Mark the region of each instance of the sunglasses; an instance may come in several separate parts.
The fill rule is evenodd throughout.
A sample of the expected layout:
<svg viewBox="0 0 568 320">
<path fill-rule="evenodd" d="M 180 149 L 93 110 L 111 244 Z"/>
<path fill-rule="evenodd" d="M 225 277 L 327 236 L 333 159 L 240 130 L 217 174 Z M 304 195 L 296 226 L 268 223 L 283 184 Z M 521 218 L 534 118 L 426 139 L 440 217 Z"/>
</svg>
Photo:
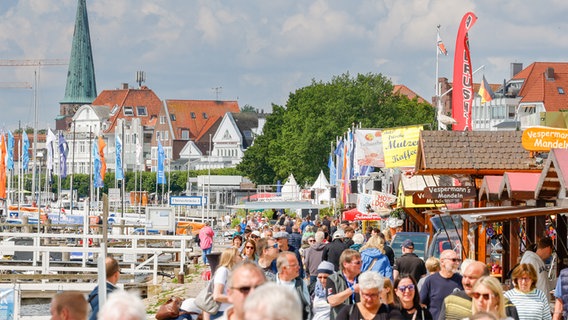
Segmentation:
<svg viewBox="0 0 568 320">
<path fill-rule="evenodd" d="M 459 258 L 445 258 L 446 260 L 450 260 L 455 263 L 455 262 L 459 262 L 463 261 Z"/>
<path fill-rule="evenodd" d="M 414 284 L 410 284 L 406 286 L 402 285 L 404 286 L 399 286 L 398 289 L 399 291 L 403 292 L 407 290 L 411 291 L 415 289 L 415 288 Z"/>
<path fill-rule="evenodd" d="M 492 295 L 493 297 L 493 294 L 489 294 L 489 293 L 482 294 L 478 292 L 473 292 L 472 295 L 474 299 L 479 299 L 480 297 L 487 301 L 488 300 L 489 300 Z"/>
<path fill-rule="evenodd" d="M 257 239 L 260 238 L 259 236 L 255 235 L 251 235 L 251 238 Z"/>
<path fill-rule="evenodd" d="M 318 279 L 326 279 L 329 277 L 327 276 L 317 276 Z"/>
<path fill-rule="evenodd" d="M 307 241 L 310 243 L 317 242 L 313 239 L 311 239 Z"/>
<path fill-rule="evenodd" d="M 252 289 L 254 289 L 258 287 L 259 285 L 255 286 L 251 286 L 235 287 L 231 287 L 232 289 L 237 290 L 242 294 L 244 295 L 248 295 Z"/>
<path fill-rule="evenodd" d="M 253 249 L 255 248 L 251 246 L 247 246 L 244 248 L 249 249 Z"/>
<path fill-rule="evenodd" d="M 278 249 L 278 244 L 276 243 L 272 246 L 270 247 L 277 249 Z"/>
</svg>

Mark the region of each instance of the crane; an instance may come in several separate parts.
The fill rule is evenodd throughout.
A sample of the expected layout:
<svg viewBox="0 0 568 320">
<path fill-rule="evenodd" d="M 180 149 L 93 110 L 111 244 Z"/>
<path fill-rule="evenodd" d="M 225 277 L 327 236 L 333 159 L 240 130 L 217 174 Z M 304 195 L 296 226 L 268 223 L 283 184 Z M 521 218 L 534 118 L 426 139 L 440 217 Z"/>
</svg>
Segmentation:
<svg viewBox="0 0 568 320">
<path fill-rule="evenodd" d="M 31 83 L 27 82 L 0 82 L 0 88 L 17 88 L 28 89 L 32 89 L 32 87 Z"/>
<path fill-rule="evenodd" d="M 49 66 L 64 65 L 68 65 L 69 61 L 62 59 L 0 59 L 0 66 Z"/>
</svg>

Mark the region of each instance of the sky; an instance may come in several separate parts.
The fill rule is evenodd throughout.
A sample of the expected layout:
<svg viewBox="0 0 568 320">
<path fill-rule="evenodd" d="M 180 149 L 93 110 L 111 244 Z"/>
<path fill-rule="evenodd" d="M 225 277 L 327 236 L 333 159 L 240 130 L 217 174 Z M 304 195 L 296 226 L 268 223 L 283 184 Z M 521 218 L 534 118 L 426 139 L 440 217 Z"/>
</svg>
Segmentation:
<svg viewBox="0 0 568 320">
<path fill-rule="evenodd" d="M 199 0 L 87 0 L 87 5 L 98 92 L 119 88 L 123 82 L 136 89 L 135 74 L 140 70 L 146 73 L 146 85 L 162 99 L 237 100 L 240 106 L 248 105 L 270 112 L 272 104 L 285 106 L 290 93 L 311 84 L 313 80 L 326 82 L 343 73 L 356 74 L 381 73 L 395 84 L 403 84 L 429 101 L 435 93 L 436 55 L 436 26 L 440 24 L 440 35 L 448 50 L 448 56 L 439 56 L 439 75 L 452 79 L 453 59 L 457 30 L 462 17 L 468 11 L 474 12 L 478 18 L 469 35 L 473 69 L 485 67 L 473 76 L 476 83 L 484 75 L 490 83 L 501 83 L 510 77 L 510 63 L 519 62 L 526 66 L 536 61 L 566 62 L 568 49 L 568 2 L 561 0 L 518 0 L 514 2 L 485 0 L 367 0 L 355 1 L 333 0 L 241 0 L 237 1 Z M 69 59 L 78 0 L 0 0 L 0 59 Z M 53 128 L 65 90 L 67 66 L 20 67 L 0 66 L 0 130 L 13 130 L 21 126 L 33 126 L 37 104 L 38 128 Z M 32 88 L 10 88 L 8 83 L 29 83 Z"/>
</svg>

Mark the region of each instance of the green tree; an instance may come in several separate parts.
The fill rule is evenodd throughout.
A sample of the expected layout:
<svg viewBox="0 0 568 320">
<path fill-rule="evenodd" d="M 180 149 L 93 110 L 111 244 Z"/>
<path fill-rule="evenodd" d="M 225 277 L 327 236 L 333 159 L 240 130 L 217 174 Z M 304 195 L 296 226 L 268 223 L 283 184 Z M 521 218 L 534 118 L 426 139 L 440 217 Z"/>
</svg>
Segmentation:
<svg viewBox="0 0 568 320">
<path fill-rule="evenodd" d="M 255 108 L 252 106 L 248 104 L 246 104 L 242 107 L 241 108 L 241 113 L 252 112 L 250 113 L 255 113 L 257 112 Z"/>
<path fill-rule="evenodd" d="M 348 129 L 360 124 L 364 128 L 385 128 L 416 124 L 429 124 L 434 122 L 435 112 L 431 106 L 404 97 L 392 94 L 393 86 L 387 78 L 380 74 L 359 74 L 353 78 L 347 73 L 335 77 L 328 83 L 313 80 L 310 85 L 291 93 L 285 107 L 273 106 L 273 114 L 269 115 L 262 134 L 246 152 L 242 161 L 237 168 L 257 184 L 271 184 L 288 177 L 292 172 L 300 184 L 313 182 L 322 169 L 328 174 L 327 161 L 336 137 L 344 135 Z"/>
</svg>

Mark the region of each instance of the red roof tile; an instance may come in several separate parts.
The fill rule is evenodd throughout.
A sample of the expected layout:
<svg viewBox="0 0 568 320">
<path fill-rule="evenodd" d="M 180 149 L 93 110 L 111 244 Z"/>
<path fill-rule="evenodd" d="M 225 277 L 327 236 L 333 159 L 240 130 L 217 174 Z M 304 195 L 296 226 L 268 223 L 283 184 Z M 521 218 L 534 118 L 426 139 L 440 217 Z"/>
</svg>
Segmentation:
<svg viewBox="0 0 568 320">
<path fill-rule="evenodd" d="M 500 189 L 501 199 L 506 198 L 516 200 L 524 200 L 535 199 L 535 192 L 541 173 L 511 172 L 506 172 L 503 176 L 503 180 L 501 184 Z"/>
<path fill-rule="evenodd" d="M 483 200 L 494 201 L 498 200 L 498 197 L 501 183 L 503 179 L 503 176 L 492 176 L 488 175 L 483 177 L 483 181 L 479 190 L 479 201 Z"/>
<path fill-rule="evenodd" d="M 415 98 L 417 98 L 418 102 L 423 103 L 428 103 L 426 100 L 421 97 L 416 93 L 404 85 L 394 85 L 393 90 L 393 94 L 398 95 L 402 95 L 406 96 L 411 100 Z"/>
<path fill-rule="evenodd" d="M 518 80 L 524 79 L 524 83 L 519 93 L 521 99 L 520 103 L 543 102 L 547 111 L 556 111 L 568 109 L 568 63 L 555 62 L 534 62 L 512 78 Z M 554 69 L 554 80 L 547 80 L 545 73 L 548 68 Z M 558 88 L 562 88 L 565 93 L 561 94 Z"/>
</svg>

